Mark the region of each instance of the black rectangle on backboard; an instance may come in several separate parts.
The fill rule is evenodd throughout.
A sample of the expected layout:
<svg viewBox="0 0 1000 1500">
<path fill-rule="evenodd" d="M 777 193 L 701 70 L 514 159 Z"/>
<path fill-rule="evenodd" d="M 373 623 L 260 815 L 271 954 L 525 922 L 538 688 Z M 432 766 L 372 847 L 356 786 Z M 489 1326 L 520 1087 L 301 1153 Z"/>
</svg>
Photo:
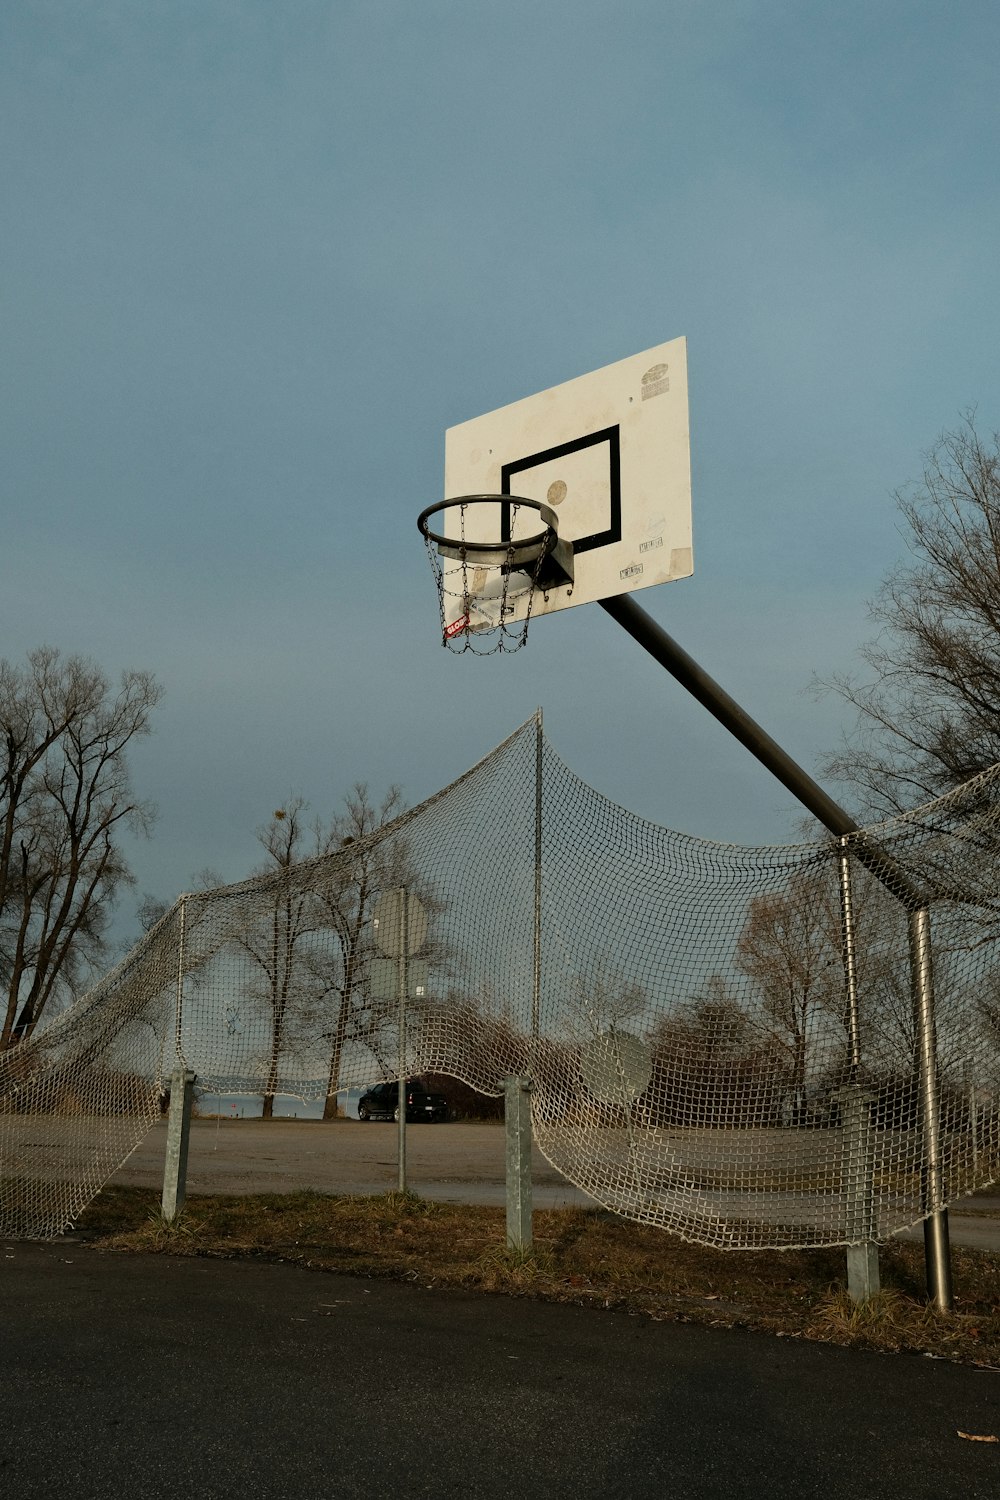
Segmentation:
<svg viewBox="0 0 1000 1500">
<path fill-rule="evenodd" d="M 556 462 L 571 455 L 603 444 L 607 444 L 609 513 L 607 528 L 573 540 L 574 555 L 622 541 L 620 428 L 616 425 L 594 433 L 504 464 L 501 470 L 501 491 L 505 494 L 516 494 L 515 477 L 549 462 Z M 504 541 L 510 540 L 511 516 L 510 506 L 504 505 L 501 523 L 501 536 Z"/>
</svg>

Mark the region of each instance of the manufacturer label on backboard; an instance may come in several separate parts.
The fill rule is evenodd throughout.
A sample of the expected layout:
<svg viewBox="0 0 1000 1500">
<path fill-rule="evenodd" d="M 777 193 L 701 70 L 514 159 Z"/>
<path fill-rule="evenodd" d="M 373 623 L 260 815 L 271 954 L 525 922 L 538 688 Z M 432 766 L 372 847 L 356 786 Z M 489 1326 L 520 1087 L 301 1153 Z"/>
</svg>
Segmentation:
<svg viewBox="0 0 1000 1500">
<path fill-rule="evenodd" d="M 670 391 L 669 366 L 663 362 L 655 365 L 643 375 L 641 383 L 641 399 L 644 401 L 652 397 Z"/>
</svg>

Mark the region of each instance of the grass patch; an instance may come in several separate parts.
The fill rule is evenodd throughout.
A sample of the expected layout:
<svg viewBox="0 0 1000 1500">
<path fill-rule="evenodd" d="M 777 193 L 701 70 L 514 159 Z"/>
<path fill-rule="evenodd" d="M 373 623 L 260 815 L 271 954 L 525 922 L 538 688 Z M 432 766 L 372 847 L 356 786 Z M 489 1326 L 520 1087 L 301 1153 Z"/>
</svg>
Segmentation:
<svg viewBox="0 0 1000 1500">
<path fill-rule="evenodd" d="M 506 1250 L 503 1208 L 430 1202 L 413 1193 L 339 1197 L 310 1192 L 233 1197 L 188 1197 L 183 1213 L 169 1226 L 163 1223 L 154 1189 L 107 1188 L 81 1216 L 77 1227 L 97 1249 L 226 1257 L 259 1256 L 315 1269 L 617 1308 L 649 1318 L 758 1329 L 772 1334 L 874 1349 L 918 1352 L 985 1366 L 1000 1366 L 1000 1256 L 952 1247 L 957 1311 L 941 1316 L 925 1301 L 922 1247 L 899 1241 L 881 1250 L 882 1294 L 872 1303 L 859 1308 L 847 1297 L 845 1253 L 841 1250 L 723 1252 L 687 1245 L 661 1230 L 628 1222 L 604 1211 L 578 1208 L 535 1211 L 533 1251 L 526 1254 Z"/>
</svg>

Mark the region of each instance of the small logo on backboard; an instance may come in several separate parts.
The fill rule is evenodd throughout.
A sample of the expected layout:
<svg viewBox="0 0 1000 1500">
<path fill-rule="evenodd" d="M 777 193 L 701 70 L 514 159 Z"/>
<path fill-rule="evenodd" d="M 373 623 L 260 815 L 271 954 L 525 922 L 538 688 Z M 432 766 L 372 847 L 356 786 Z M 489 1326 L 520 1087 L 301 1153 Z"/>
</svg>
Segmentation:
<svg viewBox="0 0 1000 1500">
<path fill-rule="evenodd" d="M 640 576 L 643 572 L 643 565 L 640 563 L 634 563 L 620 570 L 620 579 L 625 580 Z"/>
<path fill-rule="evenodd" d="M 444 634 L 445 639 L 451 639 L 469 626 L 470 618 L 467 613 L 462 616 L 445 627 Z"/>
<path fill-rule="evenodd" d="M 663 547 L 663 539 L 662 536 L 653 538 L 640 542 L 639 547 L 640 553 L 645 553 Z"/>
<path fill-rule="evenodd" d="M 651 367 L 641 378 L 641 397 L 643 401 L 670 390 L 669 373 L 669 366 L 663 362 Z"/>
</svg>

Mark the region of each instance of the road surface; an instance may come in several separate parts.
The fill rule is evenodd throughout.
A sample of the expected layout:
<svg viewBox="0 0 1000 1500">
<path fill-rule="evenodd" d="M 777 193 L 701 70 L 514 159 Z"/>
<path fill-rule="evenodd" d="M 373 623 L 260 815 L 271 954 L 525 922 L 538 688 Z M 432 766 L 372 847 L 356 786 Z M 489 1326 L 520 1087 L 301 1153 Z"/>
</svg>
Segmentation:
<svg viewBox="0 0 1000 1500">
<path fill-rule="evenodd" d="M 0 1492 L 18 1500 L 168 1497 L 172 1500 L 346 1500 L 374 1495 L 504 1500 L 518 1494 L 551 1497 L 661 1496 L 700 1500 L 756 1500 L 771 1495 L 828 1500 L 992 1500 L 1000 1491 L 1000 1445 L 968 1441 L 957 1434 L 1000 1435 L 1000 1375 L 916 1357 L 868 1354 L 750 1334 L 649 1321 L 599 1310 L 377 1282 L 269 1264 L 110 1254 L 79 1244 L 4 1244 L 0 1296 L 5 1382 L 0 1440 Z"/>
<path fill-rule="evenodd" d="M 280 1192 L 312 1188 L 323 1192 L 361 1194 L 386 1192 L 397 1185 L 396 1125 L 346 1120 L 328 1123 L 290 1120 L 192 1121 L 187 1190 L 193 1194 Z M 504 1203 L 504 1130 L 499 1124 L 460 1123 L 445 1125 L 414 1125 L 407 1134 L 408 1182 L 416 1192 L 435 1200 L 500 1204 Z M 955 1244 L 1000 1252 L 1000 1196 L 961 1200 L 950 1212 L 951 1239 Z M 111 1182 L 157 1187 L 162 1181 L 166 1126 L 156 1125 Z M 594 1200 L 567 1181 L 542 1156 L 536 1145 L 533 1150 L 533 1197 L 536 1208 L 594 1204 Z M 784 1201 L 772 1205 L 776 1216 L 792 1211 Z M 903 1238 L 922 1239 L 922 1227 L 903 1232 Z M 740 1212 L 751 1212 L 754 1204 L 740 1200 Z"/>
</svg>

